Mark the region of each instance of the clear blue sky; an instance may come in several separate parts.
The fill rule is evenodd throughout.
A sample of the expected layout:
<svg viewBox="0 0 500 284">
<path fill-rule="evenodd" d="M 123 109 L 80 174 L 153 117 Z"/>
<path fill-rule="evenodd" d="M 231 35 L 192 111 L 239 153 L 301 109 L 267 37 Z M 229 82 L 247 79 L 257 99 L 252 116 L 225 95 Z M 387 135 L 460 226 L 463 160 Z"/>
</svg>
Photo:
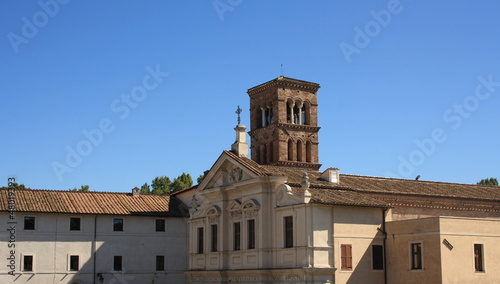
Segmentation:
<svg viewBox="0 0 500 284">
<path fill-rule="evenodd" d="M 0 184 L 5 186 L 10 175 L 31 188 L 64 190 L 89 184 L 91 190 L 122 192 L 163 175 L 173 178 L 185 172 L 195 177 L 211 167 L 221 152 L 234 142 L 237 104 L 243 108 L 242 123 L 249 125 L 247 89 L 280 76 L 283 63 L 285 76 L 319 83 L 320 162 L 324 167 L 339 167 L 342 173 L 410 178 L 420 175 L 422 180 L 474 183 L 483 178 L 500 177 L 499 123 L 500 119 L 500 2 L 492 0 L 478 1 L 351 1 L 264 1 L 250 0 L 160 1 L 21 1 L 7 0 L 0 3 L 0 45 L 1 143 Z M 66 159 L 72 150 L 82 153 L 79 158 Z"/>
</svg>

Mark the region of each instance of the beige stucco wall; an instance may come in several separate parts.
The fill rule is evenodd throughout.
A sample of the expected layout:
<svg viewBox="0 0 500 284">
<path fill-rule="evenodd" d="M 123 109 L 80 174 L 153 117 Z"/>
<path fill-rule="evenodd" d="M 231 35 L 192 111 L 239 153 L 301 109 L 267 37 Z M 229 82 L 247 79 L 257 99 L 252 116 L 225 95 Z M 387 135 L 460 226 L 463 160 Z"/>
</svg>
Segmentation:
<svg viewBox="0 0 500 284">
<path fill-rule="evenodd" d="M 72 283 L 77 280 L 87 283 L 93 283 L 94 261 L 93 253 L 94 235 L 96 250 L 96 273 L 103 273 L 104 283 L 150 283 L 154 280 L 158 282 L 171 281 L 175 283 L 182 283 L 186 280 L 183 272 L 187 267 L 187 227 L 185 218 L 166 218 L 166 232 L 155 232 L 155 217 L 114 216 L 94 215 L 50 214 L 30 214 L 16 213 L 15 251 L 16 277 L 19 276 L 15 283 Z M 10 283 L 15 278 L 7 273 L 7 258 L 11 254 L 7 251 L 10 234 L 7 230 L 8 213 L 0 213 L 0 283 Z M 33 255 L 34 261 L 33 272 L 21 272 L 23 255 Z M 34 231 L 22 229 L 24 216 L 35 216 L 36 227 Z M 81 217 L 81 231 L 69 231 L 69 217 Z M 113 217 L 124 218 L 124 232 L 112 232 Z M 80 268 L 77 272 L 69 271 L 69 255 L 78 255 Z M 122 271 L 113 273 L 113 255 L 119 255 L 123 257 Z M 164 255 L 166 270 L 161 272 L 155 271 L 156 255 Z"/>
<path fill-rule="evenodd" d="M 434 217 L 421 219 L 387 222 L 387 239 L 388 283 L 394 284 L 399 283 L 495 283 L 500 282 L 500 272 L 496 268 L 500 263 L 500 220 L 472 219 L 448 217 Z M 423 270 L 410 270 L 410 246 L 411 242 L 422 242 Z M 475 243 L 484 245 L 485 272 L 475 272 L 473 247 Z M 453 246 L 452 250 L 442 242 L 446 239 Z"/>
<path fill-rule="evenodd" d="M 334 206 L 334 243 L 335 259 L 337 270 L 335 277 L 336 283 L 363 284 L 369 279 L 370 283 L 384 283 L 384 270 L 372 270 L 372 256 L 371 245 L 383 245 L 383 235 L 377 228 L 382 229 L 383 219 L 383 209 L 379 208 L 339 206 Z M 340 248 L 342 244 L 352 244 L 353 266 L 353 270 L 341 270 L 341 261 Z"/>
</svg>

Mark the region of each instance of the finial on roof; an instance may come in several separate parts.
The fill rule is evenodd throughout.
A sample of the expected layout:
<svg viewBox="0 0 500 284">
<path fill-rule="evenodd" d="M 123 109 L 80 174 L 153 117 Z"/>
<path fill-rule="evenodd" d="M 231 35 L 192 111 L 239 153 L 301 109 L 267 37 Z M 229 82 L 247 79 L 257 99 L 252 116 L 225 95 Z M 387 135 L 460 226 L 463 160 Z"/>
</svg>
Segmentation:
<svg viewBox="0 0 500 284">
<path fill-rule="evenodd" d="M 302 188 L 306 190 L 308 189 L 310 185 L 309 178 L 307 172 L 304 172 L 302 177 L 303 181 L 301 182 Z"/>
<path fill-rule="evenodd" d="M 283 71 L 283 64 L 281 64 L 281 77 L 283 77 L 284 76 Z"/>
<path fill-rule="evenodd" d="M 240 115 L 242 111 L 242 110 L 238 104 L 237 110 L 234 112 L 236 113 L 238 118 L 237 119 L 237 125 L 240 125 L 241 124 L 241 120 Z"/>
</svg>

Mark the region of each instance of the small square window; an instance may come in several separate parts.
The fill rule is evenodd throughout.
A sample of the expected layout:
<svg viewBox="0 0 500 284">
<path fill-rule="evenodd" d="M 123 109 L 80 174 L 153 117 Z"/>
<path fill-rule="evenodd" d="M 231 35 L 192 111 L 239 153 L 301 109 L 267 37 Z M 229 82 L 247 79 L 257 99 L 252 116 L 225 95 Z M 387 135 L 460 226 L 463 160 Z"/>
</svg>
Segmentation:
<svg viewBox="0 0 500 284">
<path fill-rule="evenodd" d="M 24 217 L 24 230 L 35 230 L 35 217 Z"/>
<path fill-rule="evenodd" d="M 165 232 L 166 230 L 166 224 L 165 219 L 156 219 L 156 232 Z"/>
<path fill-rule="evenodd" d="M 81 219 L 79 218 L 73 217 L 71 218 L 70 219 L 70 231 L 80 231 L 81 229 Z"/>
<path fill-rule="evenodd" d="M 24 255 L 23 258 L 23 271 L 25 271 L 29 272 L 33 271 L 33 256 L 31 255 Z"/>
<path fill-rule="evenodd" d="M 72 255 L 71 257 L 70 255 L 70 271 L 78 271 L 79 269 L 79 256 Z"/>
<path fill-rule="evenodd" d="M 113 221 L 113 231 L 118 231 L 122 232 L 123 230 L 123 226 L 124 220 L 120 218 L 114 218 Z"/>
<path fill-rule="evenodd" d="M 113 270 L 116 271 L 122 271 L 122 256 L 114 256 L 113 261 Z"/>
<path fill-rule="evenodd" d="M 162 254 L 161 256 L 156 256 L 156 271 L 164 271 L 165 269 L 165 258 Z"/>
</svg>

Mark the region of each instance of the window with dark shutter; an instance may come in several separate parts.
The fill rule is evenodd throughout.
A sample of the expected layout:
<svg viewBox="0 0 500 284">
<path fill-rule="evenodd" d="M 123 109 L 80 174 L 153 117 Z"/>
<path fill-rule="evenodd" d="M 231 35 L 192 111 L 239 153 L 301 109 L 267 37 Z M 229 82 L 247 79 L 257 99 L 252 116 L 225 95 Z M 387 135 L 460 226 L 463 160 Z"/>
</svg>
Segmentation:
<svg viewBox="0 0 500 284">
<path fill-rule="evenodd" d="M 78 271 L 79 269 L 79 256 L 72 255 L 71 257 L 70 255 L 70 271 Z"/>
<path fill-rule="evenodd" d="M 80 231 L 81 227 L 81 219 L 76 217 L 71 217 L 70 220 L 70 231 Z"/>
<path fill-rule="evenodd" d="M 198 228 L 197 229 L 198 245 L 197 250 L 198 254 L 203 254 L 204 252 L 204 236 L 204 232 L 202 227 Z"/>
<path fill-rule="evenodd" d="M 254 249 L 255 247 L 255 220 L 252 219 L 247 221 L 248 229 L 248 249 Z"/>
<path fill-rule="evenodd" d="M 165 257 L 162 255 L 158 256 L 156 256 L 156 271 L 164 271 L 165 269 Z"/>
<path fill-rule="evenodd" d="M 348 270 L 352 269 L 352 245 L 350 244 L 342 244 L 341 247 L 341 269 Z"/>
<path fill-rule="evenodd" d="M 236 252 L 237 251 L 241 249 L 241 231 L 240 224 L 241 223 L 237 222 L 233 224 L 233 231 L 234 239 L 233 248 Z"/>
<path fill-rule="evenodd" d="M 285 241 L 285 248 L 292 248 L 293 246 L 293 216 L 286 216 L 288 217 L 284 217 L 284 224 L 285 238 L 284 243 Z"/>
<path fill-rule="evenodd" d="M 384 259 L 383 252 L 383 246 L 381 245 L 373 245 L 372 248 L 372 269 L 375 270 L 383 270 L 384 268 L 384 262 L 383 257 Z"/>
<path fill-rule="evenodd" d="M 217 248 L 218 242 L 218 228 L 217 224 L 213 224 L 212 226 L 211 224 L 211 235 L 212 233 L 211 242 L 211 251 L 214 252 L 215 252 L 219 249 Z"/>
<path fill-rule="evenodd" d="M 165 219 L 156 219 L 155 222 L 155 231 L 158 232 L 165 232 L 166 230 L 166 224 Z"/>
<path fill-rule="evenodd" d="M 31 255 L 24 255 L 23 258 L 23 271 L 25 271 L 29 272 L 33 271 L 33 256 Z"/>
<path fill-rule="evenodd" d="M 122 256 L 114 256 L 113 261 L 113 270 L 116 271 L 122 271 Z"/>
</svg>

